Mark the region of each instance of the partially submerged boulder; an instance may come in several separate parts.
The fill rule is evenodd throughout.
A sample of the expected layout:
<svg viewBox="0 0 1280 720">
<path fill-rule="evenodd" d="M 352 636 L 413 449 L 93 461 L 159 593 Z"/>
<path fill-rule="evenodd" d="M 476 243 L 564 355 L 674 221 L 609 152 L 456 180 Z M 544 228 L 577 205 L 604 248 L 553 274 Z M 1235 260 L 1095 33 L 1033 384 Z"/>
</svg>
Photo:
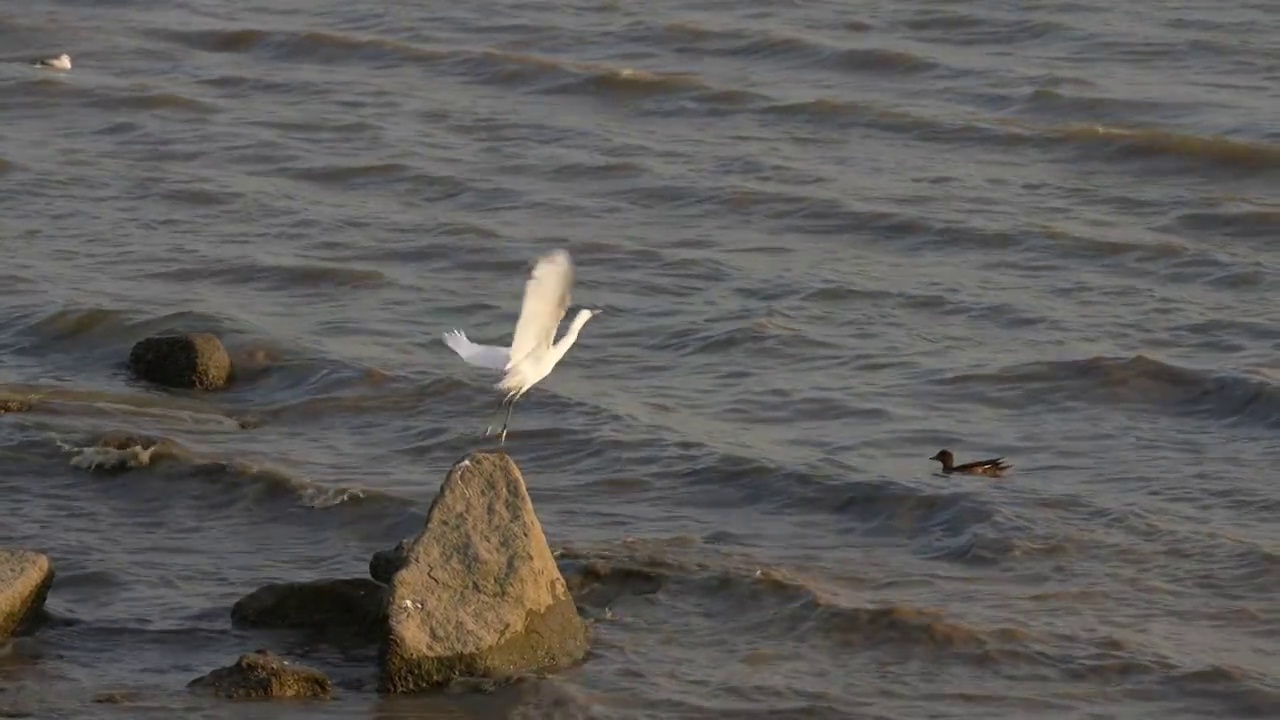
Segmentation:
<svg viewBox="0 0 1280 720">
<path fill-rule="evenodd" d="M 322 673 L 309 667 L 293 664 L 266 650 L 258 650 L 241 656 L 233 665 L 215 670 L 188 683 L 189 688 L 211 691 L 229 699 L 295 698 L 332 698 L 332 682 Z"/>
<path fill-rule="evenodd" d="M 0 398 L 0 414 L 16 412 L 23 412 L 28 411 L 32 408 L 32 403 L 29 399 L 9 398 Z"/>
<path fill-rule="evenodd" d="M 204 390 L 216 390 L 227 386 L 231 373 L 231 361 L 221 342 L 216 336 L 206 333 L 156 336 L 143 339 L 133 346 L 129 359 L 129 369 L 137 378 L 172 388 Z"/>
<path fill-rule="evenodd" d="M 454 464 L 429 511 L 425 528 L 407 547 L 404 564 L 391 578 L 385 637 L 379 651 L 379 690 L 385 692 L 415 692 L 444 685 L 458 677 L 503 678 L 570 665 L 582 659 L 587 651 L 586 627 L 578 614 L 544 536 L 517 466 L 504 452 L 476 452 Z"/>
<path fill-rule="evenodd" d="M 23 550 L 0 549 L 0 639 L 28 631 L 43 617 L 45 599 L 54 577 L 54 571 L 49 558 L 41 553 Z"/>
<path fill-rule="evenodd" d="M 390 584 L 392 576 L 404 565 L 410 540 L 401 540 L 394 548 L 375 552 L 369 561 L 369 573 L 372 578 L 381 583 Z"/>
<path fill-rule="evenodd" d="M 172 440 L 113 431 L 102 435 L 94 445 L 82 448 L 70 462 L 71 466 L 93 471 L 117 473 L 148 466 L 163 456 L 176 454 L 178 447 Z"/>
<path fill-rule="evenodd" d="M 382 584 L 366 578 L 324 579 L 307 582 L 276 583 L 263 586 L 239 600 L 231 610 L 232 621 L 237 625 L 251 627 L 285 629 L 290 628 L 320 630 L 350 630 L 362 633 L 373 633 L 383 625 L 387 588 Z"/>
</svg>

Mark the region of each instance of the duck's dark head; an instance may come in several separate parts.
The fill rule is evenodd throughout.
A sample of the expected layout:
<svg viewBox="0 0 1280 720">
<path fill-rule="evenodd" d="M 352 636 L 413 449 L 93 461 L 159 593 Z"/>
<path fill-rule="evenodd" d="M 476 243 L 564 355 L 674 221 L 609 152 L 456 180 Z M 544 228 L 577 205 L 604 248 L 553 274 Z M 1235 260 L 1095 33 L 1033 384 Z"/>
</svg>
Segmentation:
<svg viewBox="0 0 1280 720">
<path fill-rule="evenodd" d="M 953 463 L 954 459 L 952 452 L 946 449 L 942 449 L 929 459 L 938 461 L 946 465 Z"/>
</svg>

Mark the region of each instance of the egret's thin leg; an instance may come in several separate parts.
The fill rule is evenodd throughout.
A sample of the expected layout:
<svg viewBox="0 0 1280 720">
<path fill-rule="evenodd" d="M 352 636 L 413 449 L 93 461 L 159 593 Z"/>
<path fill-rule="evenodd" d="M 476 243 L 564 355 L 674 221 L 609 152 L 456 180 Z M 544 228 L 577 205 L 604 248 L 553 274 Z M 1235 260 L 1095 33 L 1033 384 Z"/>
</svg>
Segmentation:
<svg viewBox="0 0 1280 720">
<path fill-rule="evenodd" d="M 494 423 L 499 415 L 501 415 L 504 408 L 507 407 L 510 397 L 505 395 L 499 407 L 492 418 L 485 431 L 484 436 L 487 437 L 492 433 Z"/>
<path fill-rule="evenodd" d="M 500 440 L 500 445 L 504 444 L 507 431 L 507 429 L 514 406 L 518 397 L 513 396 L 507 408 L 506 417 L 502 426 Z"/>
</svg>

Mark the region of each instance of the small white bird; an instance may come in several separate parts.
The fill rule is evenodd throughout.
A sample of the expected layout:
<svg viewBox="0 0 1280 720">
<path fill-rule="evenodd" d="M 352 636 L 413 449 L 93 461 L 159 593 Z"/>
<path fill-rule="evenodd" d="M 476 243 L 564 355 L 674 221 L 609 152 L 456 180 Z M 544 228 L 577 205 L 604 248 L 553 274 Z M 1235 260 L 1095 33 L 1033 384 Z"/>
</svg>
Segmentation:
<svg viewBox="0 0 1280 720">
<path fill-rule="evenodd" d="M 37 67 L 61 70 L 70 70 L 72 66 L 70 58 L 68 54 L 64 53 L 55 57 L 33 60 L 32 65 Z"/>
<path fill-rule="evenodd" d="M 586 322 L 601 310 L 580 309 L 559 341 L 555 341 L 555 333 L 569 305 L 574 277 L 574 268 L 569 253 L 564 250 L 556 250 L 538 259 L 526 284 L 522 306 L 510 348 L 472 343 L 459 329 L 444 333 L 443 341 L 470 365 L 504 371 L 504 378 L 495 386 L 507 393 L 498 412 L 505 408 L 506 414 L 501 430 L 500 444 L 504 442 L 514 404 L 534 385 L 546 377 L 574 343 Z M 491 423 L 484 435 L 490 435 L 492 428 Z"/>
</svg>

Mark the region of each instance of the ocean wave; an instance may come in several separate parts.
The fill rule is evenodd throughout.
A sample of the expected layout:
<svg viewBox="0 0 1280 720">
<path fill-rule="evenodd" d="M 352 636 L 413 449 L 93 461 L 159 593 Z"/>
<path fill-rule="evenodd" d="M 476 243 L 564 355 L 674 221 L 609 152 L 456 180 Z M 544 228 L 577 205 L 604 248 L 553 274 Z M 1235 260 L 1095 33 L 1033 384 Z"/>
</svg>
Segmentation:
<svg viewBox="0 0 1280 720">
<path fill-rule="evenodd" d="M 321 288 L 327 290 L 335 288 L 357 289 L 378 288 L 391 284 L 392 280 L 380 271 L 350 267 L 307 264 L 286 265 L 264 262 L 229 262 L 212 265 L 206 264 L 173 268 L 147 274 L 146 277 L 178 281 L 211 280 L 231 285 L 253 284 L 255 288 L 294 292 L 302 288 Z"/>
<path fill-rule="evenodd" d="M 778 32 L 763 32 L 741 29 L 720 29 L 689 22 L 676 22 L 657 27 L 641 26 L 630 31 L 629 36 L 657 43 L 683 54 L 790 62 L 793 66 L 837 71 L 912 74 L 927 72 L 942 67 L 937 60 L 912 52 L 887 48 L 863 47 L 841 47 L 816 38 Z"/>
<path fill-rule="evenodd" d="M 887 643 L 900 649 L 925 648 L 943 651 L 972 651 L 994 646 L 1024 647 L 1035 639 L 1031 632 L 1017 627 L 981 627 L 952 617 L 943 611 L 900 604 L 850 605 L 832 600 L 801 573 L 782 567 L 760 566 L 745 556 L 690 554 L 690 550 L 706 549 L 676 541 L 625 541 L 618 546 L 587 551 L 563 547 L 558 555 L 575 576 L 582 575 L 586 580 L 575 580 L 575 587 L 594 585 L 609 588 L 602 594 L 616 599 L 627 594 L 648 595 L 657 593 L 664 597 L 681 596 L 671 602 L 713 600 L 717 613 L 729 613 L 759 627 L 758 635 L 791 641 L 863 646 Z"/>
<path fill-rule="evenodd" d="M 1184 212 L 1175 218 L 1176 225 L 1184 229 L 1196 232 L 1242 239 L 1268 240 L 1280 237 L 1280 209 L 1257 208 L 1251 209 Z"/>
<path fill-rule="evenodd" d="M 1280 145 L 1221 136 L 1203 136 L 1156 128 L 1138 129 L 1111 127 L 1100 125 L 1087 125 L 1045 129 L 1039 132 L 1045 137 L 1080 146 L 1102 148 L 1119 158 L 1167 158 L 1203 163 L 1241 171 L 1272 171 L 1280 169 Z"/>
<path fill-rule="evenodd" d="M 131 318 L 130 314 L 124 311 L 107 308 L 93 307 L 74 307 L 61 309 L 34 317 L 29 317 L 11 330 L 16 334 L 25 335 L 52 342 L 72 341 L 83 337 L 113 333 L 128 326 Z"/>
<path fill-rule="evenodd" d="M 552 93 L 663 95 L 714 91 L 694 73 L 647 70 L 494 49 L 430 49 L 401 41 L 324 32 L 292 32 L 242 29 L 211 31 L 156 30 L 152 32 L 166 40 L 209 52 L 262 54 L 276 60 L 317 63 L 366 63 L 378 67 L 394 64 L 426 64 L 439 65 L 478 82 L 521 86 Z M 717 94 L 717 102 L 728 104 L 749 98 L 750 94 L 721 93 Z"/>
<path fill-rule="evenodd" d="M 814 470 L 790 468 L 742 456 L 714 452 L 708 457 L 688 457 L 680 459 L 680 469 L 672 471 L 686 503 L 708 503 L 720 509 L 732 507 L 759 507 L 777 513 L 827 516 L 845 521 L 850 531 L 870 536 L 890 535 L 924 542 L 924 553 L 948 560 L 965 554 L 954 549 L 938 550 L 971 543 L 970 533 L 999 519 L 996 510 L 986 496 L 962 491 L 938 491 L 890 481 L 863 481 L 839 478 Z M 993 559 L 1002 549 L 993 545 L 988 552 Z M 1015 541 L 1006 546 L 1011 553 L 1019 547 Z M 998 532 L 993 526 L 986 532 Z"/>
<path fill-rule="evenodd" d="M 1094 154 L 1097 159 L 1125 161 L 1162 158 L 1251 172 L 1270 172 L 1280 169 L 1280 145 L 1258 140 L 1199 135 L 1159 128 L 1122 128 L 1098 124 L 1042 125 L 1005 118 L 975 116 L 967 119 L 938 120 L 919 113 L 892 109 L 873 102 L 817 98 L 808 100 L 753 104 L 746 111 L 790 122 L 808 122 L 837 129 L 866 128 L 908 136 L 919 140 L 952 144 L 959 143 L 998 146 L 1063 146 Z"/>
<path fill-rule="evenodd" d="M 897 135 L 906 135 L 922 141 L 947 143 L 1004 144 L 1009 141 L 1009 133 L 993 125 L 974 120 L 938 120 L 920 113 L 894 109 L 877 102 L 841 100 L 828 97 L 820 97 L 806 100 L 772 101 L 757 104 L 746 110 L 776 122 L 811 124 L 820 128 L 847 131 L 857 128 L 870 129 Z"/>
<path fill-rule="evenodd" d="M 122 395 L 112 390 L 88 391 L 53 388 L 49 392 L 66 402 L 115 404 L 139 413 L 166 413 L 174 410 L 232 415 L 227 406 L 250 398 L 235 392 L 255 383 L 255 397 L 277 405 L 287 405 L 296 394 L 311 398 L 320 393 L 359 390 L 386 380 L 382 371 L 329 358 L 322 351 L 300 346 L 283 346 L 263 336 L 259 328 L 201 312 L 182 311 L 158 315 L 109 308 L 71 307 L 48 312 L 41 310 L 0 323 L 0 339 L 7 339 L 11 352 L 74 365 L 78 373 L 89 363 L 120 378 L 125 377 L 130 346 L 144 337 L 174 333 L 211 332 L 220 338 L 232 361 L 232 383 L 229 392 L 216 397 L 184 398 L 182 393 Z M 269 280 L 274 277 L 278 288 L 296 292 L 301 288 L 363 287 L 391 282 L 375 271 L 319 266 L 276 267 L 237 264 L 214 266 L 212 276 L 231 283 L 235 278 Z M 151 275 L 181 283 L 197 277 L 191 268 L 176 268 Z M 197 276 L 203 280 L 212 277 L 207 268 Z"/>
<path fill-rule="evenodd" d="M 234 353 L 234 344 L 228 339 L 236 334 L 223 319 L 199 312 L 181 311 L 159 315 L 151 315 L 105 307 L 64 307 L 51 312 L 40 310 L 0 322 L 0 338 L 8 337 L 12 353 L 42 358 L 44 362 L 64 362 L 74 365 L 80 373 L 88 364 L 113 373 L 122 371 L 126 367 L 129 349 L 133 343 L 147 336 L 167 333 L 212 332 L 221 336 L 229 351 Z M 96 402 L 90 393 L 78 398 L 66 397 L 73 401 Z M 117 402 L 110 393 L 99 393 L 98 401 Z M 131 400 L 118 400 L 127 406 Z"/>
<path fill-rule="evenodd" d="M 129 110 L 152 111 L 174 110 L 203 115 L 208 115 L 220 111 L 217 106 L 208 102 L 175 93 L 163 92 L 150 93 L 118 94 L 105 95 L 91 100 L 88 105 L 95 108 L 107 110 Z"/>
<path fill-rule="evenodd" d="M 888 72 L 906 74 L 920 73 L 940 67 L 938 62 L 920 55 L 904 51 L 880 48 L 836 48 L 814 40 L 776 34 L 766 37 L 754 38 L 728 49 L 725 54 L 748 58 L 792 59 L 799 60 L 810 66 L 857 71 Z"/>
<path fill-rule="evenodd" d="M 748 102 L 756 97 L 753 93 L 728 91 L 712 87 L 695 73 L 648 70 L 612 65 L 599 62 L 585 62 L 545 56 L 490 49 L 475 51 L 450 51 L 448 59 L 450 67 L 479 82 L 518 86 L 550 94 L 578 94 L 619 97 L 676 96 L 691 95 L 710 96 L 720 105 L 738 105 Z"/>
<path fill-rule="evenodd" d="M 1060 539 L 1033 540 L 1025 537 L 1015 537 L 1006 531 L 995 532 L 981 528 L 977 528 L 948 541 L 937 543 L 937 548 L 925 554 L 928 558 L 964 564 L 984 566 L 1015 560 L 1058 560 L 1072 555 L 1074 550 L 1071 544 Z"/>
<path fill-rule="evenodd" d="M 956 45 L 992 45 L 1009 46 L 1025 42 L 1040 42 L 1054 35 L 1074 30 L 1071 26 L 1059 21 L 1035 18 L 989 16 L 957 11 L 941 11 L 919 14 L 901 23 L 901 27 L 927 37 L 928 42 Z"/>
<path fill-rule="evenodd" d="M 760 320 L 747 320 L 727 327 L 725 322 L 716 322 L 716 330 L 694 327 L 685 327 L 673 330 L 652 340 L 650 345 L 653 349 L 688 356 L 710 353 L 726 353 L 749 346 L 756 353 L 772 350 L 787 350 L 791 347 L 789 338 L 795 335 L 795 331 L 787 331 L 780 326 Z"/>
<path fill-rule="evenodd" d="M 1056 89 L 1041 87 L 1026 95 L 1018 105 L 1019 110 L 1052 118 L 1059 122 L 1069 117 L 1084 121 L 1096 121 L 1102 119 L 1128 120 L 1144 113 L 1166 112 L 1170 109 L 1168 103 L 1130 98 L 1117 98 L 1066 92 Z"/>
<path fill-rule="evenodd" d="M 994 648 L 1006 648 L 1008 653 L 1022 657 L 1030 653 L 1025 648 L 1035 638 L 1029 631 L 1011 626 L 984 628 L 949 616 L 941 611 L 900 604 L 868 607 L 848 607 L 814 598 L 811 602 L 802 604 L 793 610 L 794 622 L 807 627 L 812 638 L 844 645 L 860 646 L 890 644 L 899 649 L 906 646 L 946 651 L 982 651 Z"/>
<path fill-rule="evenodd" d="M 401 181 L 416 171 L 411 166 L 401 163 L 391 162 L 348 165 L 325 165 L 305 167 L 281 168 L 273 174 L 286 175 L 294 179 L 324 185 L 336 185 L 343 186 L 366 180 L 381 182 L 387 180 Z"/>
<path fill-rule="evenodd" d="M 1095 357 L 1079 360 L 1036 362 L 1013 366 L 995 373 L 962 374 L 947 378 L 942 384 L 953 386 L 983 386 L 986 393 L 1003 392 L 1014 395 L 1019 403 L 1057 402 L 1065 404 L 1086 402 L 1154 408 L 1223 422 L 1256 425 L 1269 428 L 1280 428 L 1280 387 L 1262 379 L 1182 367 L 1141 355 L 1129 357 Z"/>
<path fill-rule="evenodd" d="M 144 471 L 160 472 L 171 483 L 177 479 L 186 482 L 211 480 L 226 482 L 236 498 L 255 502 L 288 499 L 312 508 L 321 509 L 364 501 L 385 505 L 389 508 L 401 505 L 403 500 L 389 494 L 364 488 L 327 486 L 295 476 L 283 470 L 243 459 L 225 459 L 197 451 L 167 437 L 109 430 L 87 443 L 57 441 L 58 447 L 69 457 L 68 465 L 86 471 L 116 474 Z"/>
<path fill-rule="evenodd" d="M 1280 715 L 1280 690 L 1271 678 L 1261 677 L 1240 667 L 1219 663 L 1212 663 L 1204 666 L 1176 671 L 1161 676 L 1154 687 L 1143 688 L 1162 695 L 1168 694 L 1193 702 L 1202 701 L 1217 714 L 1226 712 L 1239 717 L 1265 718 Z"/>
<path fill-rule="evenodd" d="M 477 392 L 486 392 L 492 390 L 492 383 L 473 378 L 469 379 L 447 376 L 411 386 L 388 387 L 385 392 L 356 392 L 349 394 L 319 396 L 310 392 L 299 399 L 263 405 L 255 411 L 255 416 L 273 422 L 305 423 L 322 421 L 335 415 L 348 417 L 378 413 L 396 413 L 418 409 L 432 401 L 456 395 L 473 395 Z M 382 384 L 386 379 L 366 374 L 362 385 Z"/>
<path fill-rule="evenodd" d="M 200 186 L 200 183 L 192 183 L 185 187 L 176 182 L 169 186 L 154 193 L 153 197 L 167 201 L 203 208 L 222 207 L 230 206 L 243 201 L 246 196 L 245 192 L 230 190 L 220 190 Z"/>
<path fill-rule="evenodd" d="M 40 312 L 14 318 L 13 323 L 0 323 L 0 332 L 4 332 L 6 324 L 14 335 L 25 337 L 37 343 L 60 343 L 98 340 L 112 345 L 131 342 L 146 335 L 170 332 L 218 332 L 225 323 L 221 317 L 194 311 L 179 311 L 155 315 L 150 315 L 108 307 L 68 306 L 49 312 Z"/>
<path fill-rule="evenodd" d="M 563 547 L 557 554 L 579 598 L 594 605 L 606 619 L 617 613 L 642 619 L 698 613 L 716 617 L 719 633 L 750 630 L 750 646 L 759 649 L 776 649 L 780 654 L 818 648 L 888 659 L 908 658 L 983 667 L 983 672 L 1047 674 L 1140 696 L 1152 694 L 1244 709 L 1274 709 L 1280 696 L 1258 673 L 1229 664 L 1170 656 L 1160 644 L 1149 645 L 1141 639 L 1054 623 L 1041 630 L 1016 621 L 976 620 L 960 609 L 924 606 L 901 601 L 861 602 L 838 598 L 818 583 L 804 569 L 762 564 L 747 555 L 721 553 L 684 537 L 629 540 L 588 550 Z"/>
<path fill-rule="evenodd" d="M 622 68 L 607 68 L 593 71 L 583 77 L 561 83 L 547 89 L 548 93 L 582 93 L 596 95 L 625 96 L 671 95 L 708 91 L 712 89 L 695 74 L 686 72 L 656 72 Z M 721 94 L 720 104 L 730 104 L 736 96 L 743 102 L 750 101 L 751 95 L 744 93 L 740 96 Z"/>
<path fill-rule="evenodd" d="M 248 28 L 235 30 L 208 30 L 190 31 L 170 29 L 154 29 L 149 32 L 154 37 L 198 50 L 217 53 L 260 53 L 278 60 L 320 63 L 344 63 L 358 60 L 385 61 L 390 60 L 428 62 L 440 60 L 445 54 L 407 43 L 380 38 L 361 37 L 337 33 L 311 31 L 306 32 L 273 31 Z"/>
</svg>

